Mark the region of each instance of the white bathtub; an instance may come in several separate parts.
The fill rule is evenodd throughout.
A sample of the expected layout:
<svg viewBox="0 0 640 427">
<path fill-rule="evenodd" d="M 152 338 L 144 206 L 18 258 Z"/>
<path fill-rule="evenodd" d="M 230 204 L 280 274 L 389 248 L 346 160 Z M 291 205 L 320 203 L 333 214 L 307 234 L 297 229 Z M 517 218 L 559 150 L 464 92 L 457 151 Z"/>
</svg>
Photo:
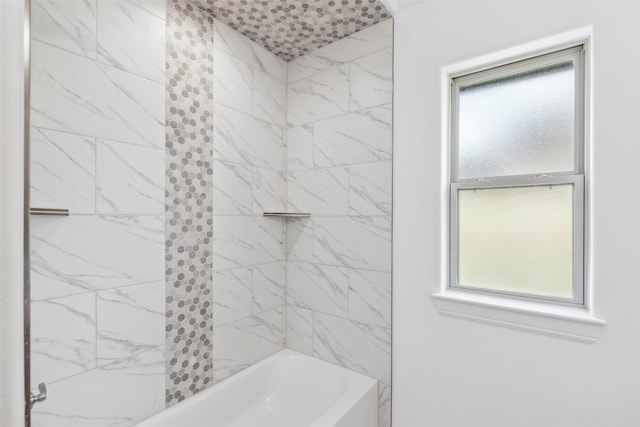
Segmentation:
<svg viewBox="0 0 640 427">
<path fill-rule="evenodd" d="M 283 350 L 228 379 L 140 423 L 137 427 L 377 427 L 377 380 L 290 350 Z"/>
</svg>

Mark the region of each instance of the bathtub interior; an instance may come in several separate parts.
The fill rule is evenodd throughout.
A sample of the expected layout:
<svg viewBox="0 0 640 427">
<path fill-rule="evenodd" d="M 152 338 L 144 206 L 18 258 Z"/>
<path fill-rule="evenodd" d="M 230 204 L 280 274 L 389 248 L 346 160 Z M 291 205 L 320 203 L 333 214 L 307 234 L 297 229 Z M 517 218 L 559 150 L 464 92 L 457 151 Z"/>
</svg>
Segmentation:
<svg viewBox="0 0 640 427">
<path fill-rule="evenodd" d="M 174 427 L 178 426 L 201 427 L 300 427 L 304 426 L 325 427 L 351 424 L 350 419 L 366 419 L 377 420 L 377 381 L 365 376 L 291 350 L 285 349 L 203 392 L 141 423 L 137 427 Z M 377 424 L 369 422 L 358 422 L 358 427 Z"/>
</svg>

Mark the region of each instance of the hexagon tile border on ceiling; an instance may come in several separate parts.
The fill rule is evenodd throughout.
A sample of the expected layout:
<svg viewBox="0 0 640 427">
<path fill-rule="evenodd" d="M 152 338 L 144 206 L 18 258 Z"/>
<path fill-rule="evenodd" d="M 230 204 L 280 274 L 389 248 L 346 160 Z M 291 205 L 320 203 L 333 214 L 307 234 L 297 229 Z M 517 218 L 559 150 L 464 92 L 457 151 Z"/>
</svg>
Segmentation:
<svg viewBox="0 0 640 427">
<path fill-rule="evenodd" d="M 292 60 L 387 19 L 391 17 L 381 0 L 199 0 L 198 3 L 204 6 L 207 12 L 286 61 Z"/>
</svg>

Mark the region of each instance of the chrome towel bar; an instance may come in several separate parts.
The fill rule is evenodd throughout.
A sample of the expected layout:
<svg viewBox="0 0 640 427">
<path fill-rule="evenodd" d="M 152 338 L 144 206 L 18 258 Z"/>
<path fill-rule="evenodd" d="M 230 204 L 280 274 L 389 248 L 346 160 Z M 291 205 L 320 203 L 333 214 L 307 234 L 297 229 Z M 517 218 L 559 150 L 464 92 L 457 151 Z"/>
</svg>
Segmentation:
<svg viewBox="0 0 640 427">
<path fill-rule="evenodd" d="M 48 215 L 65 216 L 69 216 L 69 209 L 46 208 L 32 208 L 34 207 L 30 208 L 30 214 L 33 215 Z"/>
</svg>

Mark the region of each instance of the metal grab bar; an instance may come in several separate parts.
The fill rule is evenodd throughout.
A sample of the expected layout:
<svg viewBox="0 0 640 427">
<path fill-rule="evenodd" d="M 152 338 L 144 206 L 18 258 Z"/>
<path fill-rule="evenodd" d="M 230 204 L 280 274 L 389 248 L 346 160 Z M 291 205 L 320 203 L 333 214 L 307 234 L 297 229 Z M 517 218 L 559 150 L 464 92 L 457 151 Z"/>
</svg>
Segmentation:
<svg viewBox="0 0 640 427">
<path fill-rule="evenodd" d="M 31 215 L 48 215 L 65 216 L 69 216 L 69 209 L 46 208 L 35 208 L 31 207 L 29 211 Z"/>
</svg>

